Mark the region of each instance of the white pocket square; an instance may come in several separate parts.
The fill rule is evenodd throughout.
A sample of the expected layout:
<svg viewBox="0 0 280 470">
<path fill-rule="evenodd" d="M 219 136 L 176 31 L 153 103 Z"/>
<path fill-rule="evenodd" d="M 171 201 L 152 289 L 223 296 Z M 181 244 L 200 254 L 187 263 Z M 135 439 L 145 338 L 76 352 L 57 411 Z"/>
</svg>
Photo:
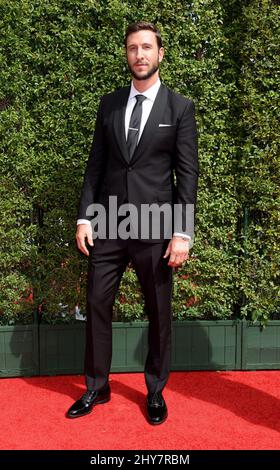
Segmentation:
<svg viewBox="0 0 280 470">
<path fill-rule="evenodd" d="M 171 127 L 174 125 L 172 124 L 159 124 L 159 127 Z"/>
</svg>

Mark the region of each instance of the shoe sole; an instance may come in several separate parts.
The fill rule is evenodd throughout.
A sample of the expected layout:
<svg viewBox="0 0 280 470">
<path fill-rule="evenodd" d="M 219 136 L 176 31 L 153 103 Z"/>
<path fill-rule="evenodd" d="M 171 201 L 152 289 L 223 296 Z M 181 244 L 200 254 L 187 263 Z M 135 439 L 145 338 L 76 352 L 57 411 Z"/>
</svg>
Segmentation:
<svg viewBox="0 0 280 470">
<path fill-rule="evenodd" d="M 93 411 L 93 409 L 96 405 L 103 404 L 104 404 L 110 401 L 111 397 L 101 400 L 95 403 L 90 410 L 81 414 L 75 416 L 67 414 L 67 418 L 73 419 L 85 416 L 89 414 Z"/>
</svg>

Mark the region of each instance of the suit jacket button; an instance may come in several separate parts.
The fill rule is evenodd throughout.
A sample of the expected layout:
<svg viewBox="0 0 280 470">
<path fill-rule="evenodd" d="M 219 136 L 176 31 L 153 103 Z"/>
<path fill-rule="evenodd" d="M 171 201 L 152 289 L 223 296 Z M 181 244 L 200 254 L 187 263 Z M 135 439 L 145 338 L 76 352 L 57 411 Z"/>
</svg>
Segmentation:
<svg viewBox="0 0 280 470">
<path fill-rule="evenodd" d="M 132 171 L 133 167 L 129 166 L 128 169 L 128 171 Z"/>
</svg>

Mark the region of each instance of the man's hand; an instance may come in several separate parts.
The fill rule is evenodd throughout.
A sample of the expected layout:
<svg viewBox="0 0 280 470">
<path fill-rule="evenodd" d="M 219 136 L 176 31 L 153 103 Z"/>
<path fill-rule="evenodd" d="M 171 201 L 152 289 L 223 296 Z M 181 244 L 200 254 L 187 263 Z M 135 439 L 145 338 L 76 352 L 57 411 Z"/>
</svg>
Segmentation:
<svg viewBox="0 0 280 470">
<path fill-rule="evenodd" d="M 89 256 L 89 252 L 87 248 L 86 247 L 85 242 L 86 238 L 90 246 L 94 246 L 93 240 L 92 237 L 92 228 L 90 224 L 80 224 L 77 226 L 76 237 L 77 245 L 80 251 L 81 251 L 87 256 Z"/>
<path fill-rule="evenodd" d="M 173 237 L 169 243 L 167 249 L 165 253 L 164 258 L 167 258 L 170 254 L 169 262 L 168 260 L 168 265 L 172 267 L 178 267 L 182 265 L 184 261 L 186 261 L 189 257 L 189 241 L 177 236 L 173 236 Z"/>
</svg>

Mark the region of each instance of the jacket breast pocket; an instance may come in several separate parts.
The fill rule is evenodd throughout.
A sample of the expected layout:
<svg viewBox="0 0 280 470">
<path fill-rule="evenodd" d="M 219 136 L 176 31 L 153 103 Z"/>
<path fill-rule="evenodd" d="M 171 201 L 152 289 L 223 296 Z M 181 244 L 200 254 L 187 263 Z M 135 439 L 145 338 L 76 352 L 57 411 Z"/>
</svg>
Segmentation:
<svg viewBox="0 0 280 470">
<path fill-rule="evenodd" d="M 157 131 L 158 135 L 163 134 L 169 133 L 167 134 L 172 134 L 176 133 L 176 126 L 175 124 L 173 125 L 166 125 L 158 126 Z"/>
<path fill-rule="evenodd" d="M 176 126 L 174 125 L 175 126 L 162 127 L 158 127 L 154 135 L 154 142 L 160 151 L 165 150 L 171 150 L 175 142 L 176 138 Z"/>
</svg>

